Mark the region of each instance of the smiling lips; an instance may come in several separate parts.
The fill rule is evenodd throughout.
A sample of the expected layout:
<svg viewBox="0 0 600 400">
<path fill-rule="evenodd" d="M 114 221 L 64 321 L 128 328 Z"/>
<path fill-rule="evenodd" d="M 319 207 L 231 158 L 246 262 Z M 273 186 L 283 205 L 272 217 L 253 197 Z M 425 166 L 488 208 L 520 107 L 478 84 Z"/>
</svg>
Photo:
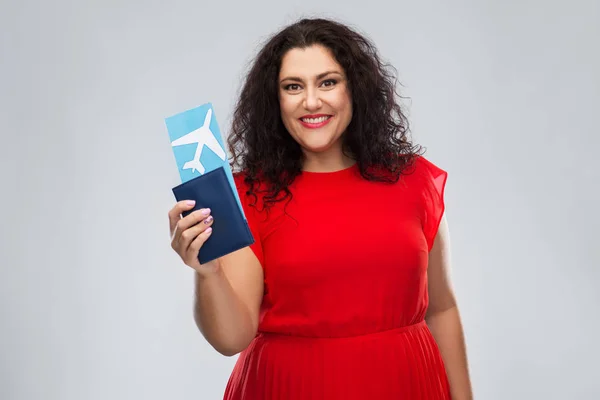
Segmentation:
<svg viewBox="0 0 600 400">
<path fill-rule="evenodd" d="M 305 115 L 299 119 L 300 123 L 305 127 L 310 129 L 314 129 L 319 128 L 324 126 L 331 120 L 332 116 L 325 114 L 318 114 L 314 115 Z"/>
</svg>

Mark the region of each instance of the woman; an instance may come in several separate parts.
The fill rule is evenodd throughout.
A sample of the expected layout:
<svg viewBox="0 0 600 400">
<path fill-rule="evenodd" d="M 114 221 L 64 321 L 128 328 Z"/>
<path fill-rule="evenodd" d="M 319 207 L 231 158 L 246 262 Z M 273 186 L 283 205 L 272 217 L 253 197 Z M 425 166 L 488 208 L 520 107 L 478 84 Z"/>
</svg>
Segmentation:
<svg viewBox="0 0 600 400">
<path fill-rule="evenodd" d="M 225 391 L 225 400 L 288 399 L 472 399 L 460 319 L 448 274 L 448 235 L 443 196 L 446 172 L 426 160 L 409 140 L 406 119 L 396 100 L 393 76 L 385 70 L 371 42 L 342 24 L 322 19 L 304 19 L 288 27 L 271 38 L 258 55 L 243 88 L 235 113 L 229 143 L 238 171 L 234 177 L 255 244 L 201 266 L 196 255 L 219 222 L 212 219 L 209 210 L 199 210 L 182 219 L 180 214 L 193 206 L 181 201 L 169 212 L 173 247 L 187 265 L 196 271 L 195 321 L 207 341 L 220 353 L 230 356 L 241 353 Z"/>
</svg>

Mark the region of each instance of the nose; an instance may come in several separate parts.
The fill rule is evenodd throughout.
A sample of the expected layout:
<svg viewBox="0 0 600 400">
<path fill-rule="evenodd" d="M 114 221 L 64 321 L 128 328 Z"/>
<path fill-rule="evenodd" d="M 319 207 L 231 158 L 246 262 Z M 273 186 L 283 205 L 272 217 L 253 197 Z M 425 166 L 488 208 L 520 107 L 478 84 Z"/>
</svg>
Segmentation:
<svg viewBox="0 0 600 400">
<path fill-rule="evenodd" d="M 322 105 L 318 90 L 315 88 L 309 88 L 305 91 L 304 104 L 304 108 L 309 111 L 318 110 Z"/>
</svg>

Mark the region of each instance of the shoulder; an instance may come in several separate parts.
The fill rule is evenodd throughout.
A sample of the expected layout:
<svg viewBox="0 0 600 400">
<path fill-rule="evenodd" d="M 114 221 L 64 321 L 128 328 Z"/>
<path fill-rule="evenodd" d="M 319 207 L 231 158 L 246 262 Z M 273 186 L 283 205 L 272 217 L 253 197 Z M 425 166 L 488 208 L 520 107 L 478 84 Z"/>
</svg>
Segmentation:
<svg viewBox="0 0 600 400">
<path fill-rule="evenodd" d="M 235 171 L 237 172 L 232 172 L 233 179 L 236 186 L 238 190 L 239 191 L 247 188 L 248 184 L 246 183 L 246 179 L 247 175 L 246 171 Z"/>
<path fill-rule="evenodd" d="M 249 177 L 248 172 L 244 170 L 242 171 L 238 171 L 232 173 L 235 186 L 236 186 L 240 199 L 245 202 L 248 197 L 252 192 L 256 192 L 254 180 Z"/>
<path fill-rule="evenodd" d="M 436 177 L 446 174 L 446 171 L 441 168 L 437 165 L 432 162 L 426 157 L 420 155 L 416 157 L 415 163 L 417 167 L 421 169 L 424 174 Z"/>
<path fill-rule="evenodd" d="M 431 184 L 444 185 L 447 178 L 447 172 L 431 161 L 423 155 L 416 155 L 405 167 L 403 173 L 408 179 L 412 179 L 424 184 Z"/>
<path fill-rule="evenodd" d="M 448 175 L 446 171 L 423 156 L 419 156 L 415 161 L 415 177 L 417 180 L 416 187 L 418 191 L 422 214 L 422 223 L 429 250 L 431 250 L 445 211 L 445 188 Z"/>
<path fill-rule="evenodd" d="M 255 176 L 254 177 L 249 174 L 247 170 L 242 170 L 240 171 L 232 172 L 234 182 L 239 191 L 243 191 L 245 192 L 249 190 L 254 188 L 259 185 L 259 177 Z"/>
<path fill-rule="evenodd" d="M 257 190 L 263 190 L 267 187 L 265 183 L 264 177 L 259 173 L 251 175 L 247 170 L 242 170 L 240 171 L 232 172 L 234 182 L 238 190 L 244 190 L 246 191 L 251 189 L 256 191 Z"/>
<path fill-rule="evenodd" d="M 252 176 L 245 170 L 242 171 L 232 172 L 234 183 L 237 189 L 238 195 L 243 206 L 246 207 L 250 206 L 254 208 L 262 209 L 264 206 L 264 197 L 267 192 L 265 182 L 259 178 L 261 176 Z"/>
</svg>

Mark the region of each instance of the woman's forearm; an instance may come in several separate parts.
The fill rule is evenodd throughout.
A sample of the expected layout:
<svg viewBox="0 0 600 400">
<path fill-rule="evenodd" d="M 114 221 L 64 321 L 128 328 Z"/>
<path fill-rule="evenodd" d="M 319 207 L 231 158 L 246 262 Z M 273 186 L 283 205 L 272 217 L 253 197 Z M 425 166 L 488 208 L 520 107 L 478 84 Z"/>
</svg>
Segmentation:
<svg viewBox="0 0 600 400">
<path fill-rule="evenodd" d="M 236 294 L 221 268 L 216 271 L 205 275 L 195 274 L 195 292 L 194 319 L 199 329 L 208 342 L 220 353 L 227 356 L 235 355 L 247 347 L 256 334 L 256 328 L 249 310 Z"/>
<path fill-rule="evenodd" d="M 430 315 L 425 319 L 437 343 L 443 358 L 450 386 L 451 394 L 453 400 L 473 400 L 472 388 L 469 375 L 465 341 L 458 308 L 455 306 L 446 310 Z"/>
</svg>

